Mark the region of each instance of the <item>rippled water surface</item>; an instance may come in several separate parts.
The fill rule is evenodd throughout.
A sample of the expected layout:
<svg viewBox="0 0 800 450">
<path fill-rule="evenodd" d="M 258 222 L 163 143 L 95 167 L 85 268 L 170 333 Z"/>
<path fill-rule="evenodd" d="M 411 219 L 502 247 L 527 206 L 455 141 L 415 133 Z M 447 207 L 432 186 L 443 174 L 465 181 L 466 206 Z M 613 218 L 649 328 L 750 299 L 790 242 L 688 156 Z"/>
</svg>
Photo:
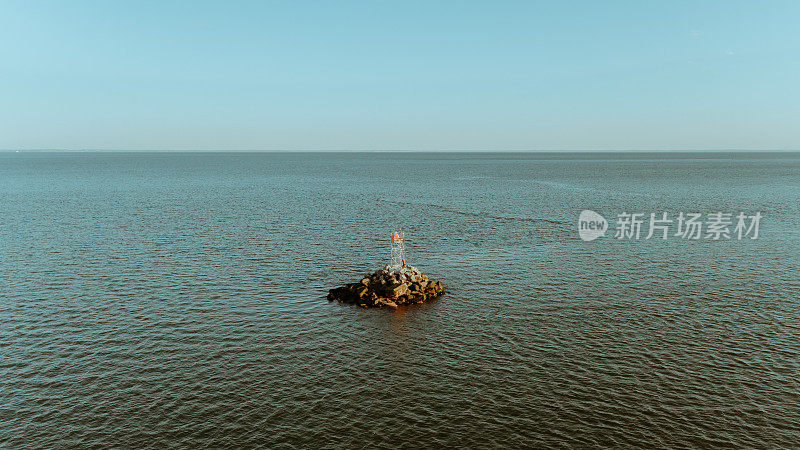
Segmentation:
<svg viewBox="0 0 800 450">
<path fill-rule="evenodd" d="M 485 154 L 18 154 L 0 154 L 0 444 L 8 447 L 113 446 L 371 446 L 417 448 L 421 446 L 701 446 L 796 447 L 800 445 L 800 161 L 797 154 L 569 155 Z M 621 212 L 762 212 L 759 240 L 579 240 L 576 217 L 586 208 L 612 219 Z M 409 262 L 445 284 L 451 292 L 430 304 L 398 310 L 367 310 L 326 302 L 326 291 L 387 263 L 389 231 L 397 226 L 406 230 Z"/>
</svg>

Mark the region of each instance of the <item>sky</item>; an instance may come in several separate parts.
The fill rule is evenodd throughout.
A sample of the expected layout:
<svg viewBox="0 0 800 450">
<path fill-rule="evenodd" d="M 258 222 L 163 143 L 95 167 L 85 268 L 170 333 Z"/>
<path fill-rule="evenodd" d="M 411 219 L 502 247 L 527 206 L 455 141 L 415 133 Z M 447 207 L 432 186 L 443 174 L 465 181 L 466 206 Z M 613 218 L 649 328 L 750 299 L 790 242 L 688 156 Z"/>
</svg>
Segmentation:
<svg viewBox="0 0 800 450">
<path fill-rule="evenodd" d="M 464 1 L 128 1 L 0 1 L 0 149 L 231 151 L 329 150 L 424 151 L 767 150 L 800 150 L 800 2 L 796 1 Z"/>
</svg>

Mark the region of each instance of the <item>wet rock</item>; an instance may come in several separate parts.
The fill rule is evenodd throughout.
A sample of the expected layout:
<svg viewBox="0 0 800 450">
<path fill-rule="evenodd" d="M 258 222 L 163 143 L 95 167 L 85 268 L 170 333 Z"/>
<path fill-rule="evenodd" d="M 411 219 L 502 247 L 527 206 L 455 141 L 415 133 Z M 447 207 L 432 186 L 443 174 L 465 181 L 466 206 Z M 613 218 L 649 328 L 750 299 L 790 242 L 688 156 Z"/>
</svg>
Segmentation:
<svg viewBox="0 0 800 450">
<path fill-rule="evenodd" d="M 338 301 L 344 303 L 352 303 L 364 307 L 395 307 L 402 305 L 419 303 L 438 297 L 446 292 L 440 281 L 432 281 L 419 270 L 411 266 L 387 266 L 371 274 L 367 275 L 357 283 L 351 283 L 342 287 L 331 289 L 327 297 L 329 301 Z"/>
</svg>

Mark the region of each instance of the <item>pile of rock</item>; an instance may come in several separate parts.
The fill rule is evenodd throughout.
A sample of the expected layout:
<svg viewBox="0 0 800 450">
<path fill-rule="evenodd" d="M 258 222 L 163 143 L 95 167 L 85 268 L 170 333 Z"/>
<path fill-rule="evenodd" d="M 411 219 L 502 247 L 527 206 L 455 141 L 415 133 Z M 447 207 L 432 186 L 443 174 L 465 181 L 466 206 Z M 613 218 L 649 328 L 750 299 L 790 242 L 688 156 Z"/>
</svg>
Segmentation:
<svg viewBox="0 0 800 450">
<path fill-rule="evenodd" d="M 327 297 L 329 301 L 337 300 L 344 303 L 352 303 L 364 307 L 394 307 L 407 304 L 420 303 L 439 296 L 445 292 L 441 282 L 431 280 L 419 270 L 411 266 L 387 266 L 371 274 L 367 274 L 361 281 L 330 290 Z"/>
</svg>

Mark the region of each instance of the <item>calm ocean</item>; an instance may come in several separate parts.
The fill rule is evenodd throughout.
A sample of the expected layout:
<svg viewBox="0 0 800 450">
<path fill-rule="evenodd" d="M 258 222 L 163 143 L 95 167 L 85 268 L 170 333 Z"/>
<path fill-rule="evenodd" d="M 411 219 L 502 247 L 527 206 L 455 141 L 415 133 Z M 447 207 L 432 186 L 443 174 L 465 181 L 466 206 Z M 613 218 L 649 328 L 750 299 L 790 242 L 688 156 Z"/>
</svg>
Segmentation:
<svg viewBox="0 0 800 450">
<path fill-rule="evenodd" d="M 303 447 L 540 446 L 697 446 L 800 447 L 800 153 L 678 154 L 174 153 L 23 153 L 0 155 L 0 447 L 95 446 L 272 447 L 283 443 Z M 366 310 L 325 301 L 327 291 L 388 263 L 390 231 L 404 228 L 409 262 L 445 284 L 450 293 L 431 303 L 400 310 Z M 762 213 L 758 239 L 687 240 L 677 237 L 645 239 L 650 213 L 717 213 Z M 645 213 L 641 239 L 614 239 L 614 229 L 591 243 L 579 239 L 577 219 L 583 209 L 596 211 L 613 223 L 620 213 Z"/>
</svg>

